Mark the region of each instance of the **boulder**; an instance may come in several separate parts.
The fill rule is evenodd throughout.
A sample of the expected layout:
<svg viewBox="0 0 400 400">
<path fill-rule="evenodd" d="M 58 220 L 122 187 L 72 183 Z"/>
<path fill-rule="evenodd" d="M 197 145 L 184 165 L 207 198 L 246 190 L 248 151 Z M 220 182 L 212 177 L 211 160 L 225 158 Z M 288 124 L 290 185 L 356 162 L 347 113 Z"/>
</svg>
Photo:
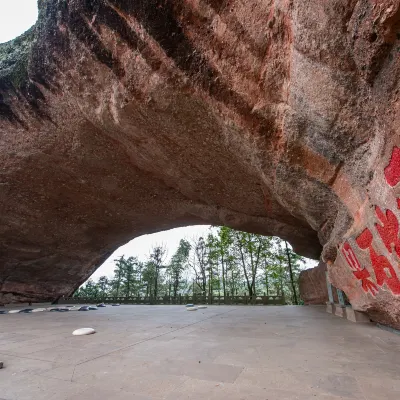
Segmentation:
<svg viewBox="0 0 400 400">
<path fill-rule="evenodd" d="M 327 266 L 324 262 L 320 262 L 317 267 L 311 268 L 300 272 L 299 283 L 300 296 L 303 301 L 305 305 L 325 305 L 329 300 L 328 294 L 326 273 L 327 271 Z"/>
<path fill-rule="evenodd" d="M 89 335 L 96 333 L 96 331 L 92 328 L 81 328 L 74 330 L 72 333 L 72 335 L 76 336 L 80 336 Z"/>
<path fill-rule="evenodd" d="M 341 0 L 267 1 L 118 0 L 100 1 L 41 1 L 37 25 L 16 40 L 0 45 L 0 163 L 0 303 L 23 301 L 47 301 L 72 294 L 118 246 L 137 236 L 180 226 L 207 223 L 268 235 L 276 235 L 290 242 L 299 254 L 326 261 L 331 282 L 345 291 L 356 310 L 369 312 L 374 320 L 400 327 L 400 300 L 398 224 L 400 203 L 399 80 L 398 34 L 400 17 L 399 0 L 345 2 Z"/>
</svg>

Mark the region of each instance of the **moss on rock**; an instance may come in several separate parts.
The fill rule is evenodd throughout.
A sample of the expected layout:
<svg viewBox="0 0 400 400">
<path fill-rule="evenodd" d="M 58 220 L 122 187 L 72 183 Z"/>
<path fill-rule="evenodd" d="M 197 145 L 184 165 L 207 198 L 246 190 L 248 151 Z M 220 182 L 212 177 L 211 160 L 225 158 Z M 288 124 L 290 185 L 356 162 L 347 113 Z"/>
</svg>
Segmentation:
<svg viewBox="0 0 400 400">
<path fill-rule="evenodd" d="M 35 39 L 35 35 L 36 27 L 34 26 L 18 37 L 6 43 L 0 44 L 0 89 L 5 86 L 8 87 L 12 85 L 15 89 L 19 89 L 26 81 L 28 76 L 28 70 L 30 50 Z"/>
</svg>

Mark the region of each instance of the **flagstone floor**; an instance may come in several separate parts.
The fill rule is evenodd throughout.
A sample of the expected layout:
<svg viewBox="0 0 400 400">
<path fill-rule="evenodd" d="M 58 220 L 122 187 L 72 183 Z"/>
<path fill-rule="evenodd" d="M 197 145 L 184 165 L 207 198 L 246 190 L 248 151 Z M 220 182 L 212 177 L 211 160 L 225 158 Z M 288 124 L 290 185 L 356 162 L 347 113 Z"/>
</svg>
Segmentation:
<svg viewBox="0 0 400 400">
<path fill-rule="evenodd" d="M 0 315 L 0 361 L 4 361 L 4 368 L 0 370 L 0 399 L 13 400 L 126 400 L 166 399 L 171 400 L 195 399 L 264 400 L 337 400 L 341 399 L 384 400 L 398 399 L 400 395 L 400 336 L 369 325 L 359 325 L 325 313 L 323 309 L 316 307 L 214 306 L 188 313 L 183 306 L 123 306 L 85 312 L 18 314 Z M 72 330 L 84 327 L 93 327 L 98 332 L 94 335 L 77 337 L 72 335 Z"/>
</svg>

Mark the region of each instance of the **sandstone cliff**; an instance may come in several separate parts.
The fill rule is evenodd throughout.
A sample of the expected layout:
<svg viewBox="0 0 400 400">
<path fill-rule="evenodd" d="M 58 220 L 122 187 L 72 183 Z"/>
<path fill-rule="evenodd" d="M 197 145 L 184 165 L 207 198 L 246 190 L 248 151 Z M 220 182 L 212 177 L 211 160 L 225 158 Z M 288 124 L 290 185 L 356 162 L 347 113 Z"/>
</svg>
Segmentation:
<svg viewBox="0 0 400 400">
<path fill-rule="evenodd" d="M 400 327 L 400 286 L 398 230 L 400 181 L 399 98 L 400 0 L 302 0 L 176 0 L 42 0 L 37 25 L 17 40 L 0 46 L 0 300 L 50 299 L 73 291 L 116 247 L 138 235 L 188 224 L 211 223 L 288 239 L 298 253 L 315 258 L 321 256 L 329 265 L 329 274 L 335 286 L 344 290 L 355 308 L 370 312 L 374 319 Z"/>
<path fill-rule="evenodd" d="M 326 280 L 326 274 L 327 268 L 326 263 L 320 262 L 318 266 L 310 269 L 304 270 L 300 273 L 299 280 L 299 284 L 300 296 L 303 301 L 305 305 L 325 305 L 329 300 L 329 298 Z"/>
</svg>

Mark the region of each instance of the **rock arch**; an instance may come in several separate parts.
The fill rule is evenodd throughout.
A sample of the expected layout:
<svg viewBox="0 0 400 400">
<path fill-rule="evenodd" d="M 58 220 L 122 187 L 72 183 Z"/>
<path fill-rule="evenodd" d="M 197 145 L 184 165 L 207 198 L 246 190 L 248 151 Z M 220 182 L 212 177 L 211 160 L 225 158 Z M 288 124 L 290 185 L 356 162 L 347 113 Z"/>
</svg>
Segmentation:
<svg viewBox="0 0 400 400">
<path fill-rule="evenodd" d="M 328 262 L 330 276 L 336 286 L 343 289 L 357 309 L 369 311 L 375 319 L 398 326 L 398 256 L 390 244 L 399 236 L 391 214 L 391 231 L 382 242 L 381 226 L 387 225 L 387 209 L 397 218 L 399 125 L 398 94 L 400 2 L 344 1 L 230 0 L 136 0 L 41 1 L 37 25 L 16 40 L 0 46 L 0 209 L 0 300 L 49 299 L 69 293 L 90 274 L 114 248 L 137 235 L 189 224 L 213 223 L 265 234 L 274 234 L 290 241 L 298 253 Z M 357 239 L 368 228 L 373 238 L 361 248 Z M 374 255 L 387 259 L 386 267 L 374 259 Z"/>
</svg>

